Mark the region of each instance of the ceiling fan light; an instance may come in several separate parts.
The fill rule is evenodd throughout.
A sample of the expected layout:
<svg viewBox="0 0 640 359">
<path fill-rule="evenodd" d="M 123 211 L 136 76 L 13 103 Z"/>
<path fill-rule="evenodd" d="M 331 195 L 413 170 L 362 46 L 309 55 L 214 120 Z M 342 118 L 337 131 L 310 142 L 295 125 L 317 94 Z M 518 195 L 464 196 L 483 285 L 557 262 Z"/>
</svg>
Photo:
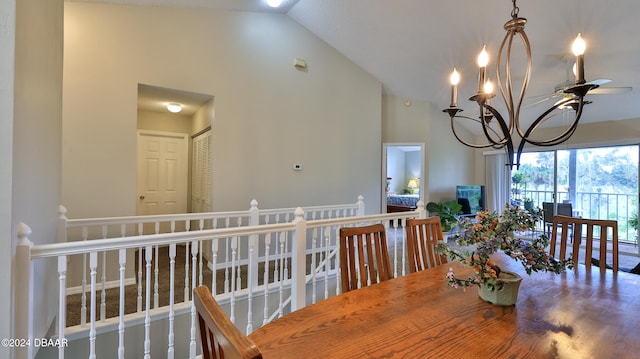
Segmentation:
<svg viewBox="0 0 640 359">
<path fill-rule="evenodd" d="M 180 104 L 174 103 L 168 103 L 166 107 L 169 112 L 174 113 L 178 113 L 182 111 L 182 107 Z"/>
</svg>

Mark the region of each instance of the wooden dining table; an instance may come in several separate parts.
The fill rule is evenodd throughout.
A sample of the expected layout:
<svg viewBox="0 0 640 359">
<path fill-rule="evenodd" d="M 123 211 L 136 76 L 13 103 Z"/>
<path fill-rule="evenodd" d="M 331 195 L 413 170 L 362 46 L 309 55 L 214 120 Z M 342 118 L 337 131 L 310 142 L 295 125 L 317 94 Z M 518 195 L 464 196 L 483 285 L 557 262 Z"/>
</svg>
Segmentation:
<svg viewBox="0 0 640 359">
<path fill-rule="evenodd" d="M 475 286 L 465 290 L 448 287 L 445 275 L 451 266 L 459 276 L 471 270 L 456 262 L 443 265 L 335 296 L 292 312 L 252 332 L 249 336 L 261 350 L 264 358 L 566 358 L 574 359 L 579 358 L 640 358 L 640 276 L 623 272 L 601 271 L 596 267 L 587 268 L 582 264 L 561 274 L 541 272 L 527 276 L 520 264 L 503 256 L 494 258 L 503 268 L 520 273 L 523 277 L 517 302 L 514 306 L 500 307 L 480 300 Z"/>
</svg>

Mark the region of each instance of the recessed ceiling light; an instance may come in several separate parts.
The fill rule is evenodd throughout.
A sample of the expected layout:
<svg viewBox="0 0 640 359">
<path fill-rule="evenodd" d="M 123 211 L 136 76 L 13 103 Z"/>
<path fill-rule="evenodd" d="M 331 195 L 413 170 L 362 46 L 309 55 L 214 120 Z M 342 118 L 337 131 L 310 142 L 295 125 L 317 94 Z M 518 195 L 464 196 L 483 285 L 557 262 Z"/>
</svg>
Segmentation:
<svg viewBox="0 0 640 359">
<path fill-rule="evenodd" d="M 271 7 L 275 8 L 279 7 L 282 3 L 282 0 L 266 0 L 267 4 Z"/>
<path fill-rule="evenodd" d="M 167 104 L 167 110 L 170 112 L 174 113 L 178 113 L 182 111 L 182 107 L 180 104 L 174 103 L 171 103 Z"/>
</svg>

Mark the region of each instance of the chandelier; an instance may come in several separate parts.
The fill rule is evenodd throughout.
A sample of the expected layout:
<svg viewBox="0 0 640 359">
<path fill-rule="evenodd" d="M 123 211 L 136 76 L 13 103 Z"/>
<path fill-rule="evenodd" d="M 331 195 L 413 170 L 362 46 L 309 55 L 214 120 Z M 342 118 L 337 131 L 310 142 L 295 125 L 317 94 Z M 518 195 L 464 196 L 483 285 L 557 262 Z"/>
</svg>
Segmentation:
<svg viewBox="0 0 640 359">
<path fill-rule="evenodd" d="M 478 58 L 478 65 L 480 66 L 478 92 L 468 99 L 479 104 L 479 114 L 477 118 L 460 115 L 462 109 L 457 107 L 457 86 L 461 77 L 455 68 L 451 76 L 451 105 L 442 112 L 447 112 L 451 119 L 451 128 L 457 140 L 467 146 L 474 148 L 503 148 L 507 151 L 509 168 L 519 168 L 521 155 L 526 143 L 536 146 L 553 146 L 563 143 L 573 135 L 581 117 L 584 105 L 591 102 L 583 100 L 587 92 L 597 87 L 595 83 L 586 83 L 584 75 L 584 52 L 586 45 L 579 33 L 572 46 L 576 61 L 574 69 L 576 84 L 563 89 L 563 98 L 543 113 L 525 129 L 520 122 L 520 112 L 530 78 L 531 66 L 531 47 L 524 29 L 527 20 L 518 16 L 519 10 L 516 4 L 516 0 L 512 0 L 513 6 L 510 20 L 505 23 L 506 34 L 500 46 L 497 58 L 496 73 L 497 81 L 507 112 L 506 118 L 491 105 L 491 99 L 495 97 L 491 82 L 487 80 L 486 69 L 488 62 L 488 54 L 484 46 Z M 575 111 L 575 116 L 569 125 L 559 135 L 543 140 L 535 139 L 532 135 L 543 123 L 551 118 L 554 110 L 569 108 Z M 511 69 L 513 40 L 519 36 L 526 52 L 526 67 L 520 90 L 519 97 L 514 99 Z M 487 142 L 482 144 L 477 144 L 466 141 L 456 132 L 455 118 L 473 121 L 480 124 Z M 514 141 L 514 129 L 520 138 L 516 149 Z"/>
</svg>

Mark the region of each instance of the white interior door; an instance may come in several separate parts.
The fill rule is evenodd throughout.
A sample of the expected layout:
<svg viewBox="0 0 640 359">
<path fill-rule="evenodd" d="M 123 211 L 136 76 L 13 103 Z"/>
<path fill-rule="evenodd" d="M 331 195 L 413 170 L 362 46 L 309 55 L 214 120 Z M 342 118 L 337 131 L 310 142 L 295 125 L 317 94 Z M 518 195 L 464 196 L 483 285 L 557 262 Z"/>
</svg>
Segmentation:
<svg viewBox="0 0 640 359">
<path fill-rule="evenodd" d="M 211 131 L 209 130 L 193 138 L 192 145 L 192 170 L 191 203 L 191 212 L 195 213 L 202 212 L 208 212 L 212 211 L 211 199 L 212 179 L 212 173 L 210 163 L 210 156 L 209 156 L 211 144 Z"/>
<path fill-rule="evenodd" d="M 179 213 L 186 213 L 187 209 L 188 154 L 188 139 L 187 134 L 143 130 L 139 130 L 137 145 L 137 174 L 137 215 L 149 215 Z"/>
</svg>

